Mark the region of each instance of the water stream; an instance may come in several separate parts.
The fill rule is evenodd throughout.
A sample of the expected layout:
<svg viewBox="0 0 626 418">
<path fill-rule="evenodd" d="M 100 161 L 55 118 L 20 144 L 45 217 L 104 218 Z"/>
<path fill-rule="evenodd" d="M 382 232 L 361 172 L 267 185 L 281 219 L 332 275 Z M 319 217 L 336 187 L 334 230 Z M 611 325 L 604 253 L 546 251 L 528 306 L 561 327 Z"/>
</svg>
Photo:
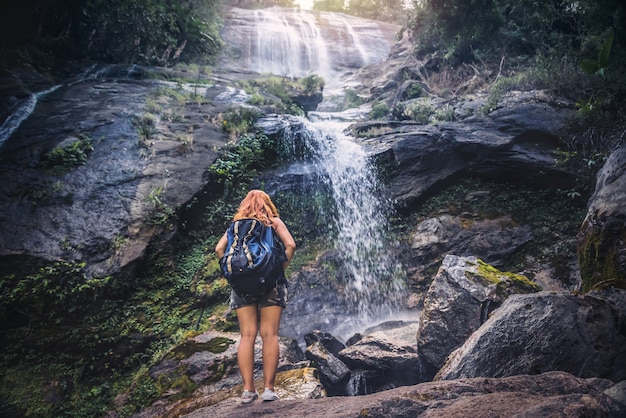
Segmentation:
<svg viewBox="0 0 626 418">
<path fill-rule="evenodd" d="M 39 100 L 43 97 L 61 87 L 60 85 L 56 85 L 43 91 L 32 94 L 20 104 L 17 108 L 3 123 L 0 127 L 0 149 L 4 143 L 33 112 Z"/>
<path fill-rule="evenodd" d="M 401 315 L 405 279 L 403 268 L 389 247 L 389 217 L 393 209 L 379 183 L 366 151 L 352 138 L 345 133 L 350 121 L 338 122 L 331 113 L 322 114 L 318 112 L 314 120 L 300 119 L 294 124 L 303 127 L 284 130 L 286 143 L 306 148 L 297 152 L 299 160 L 294 166 L 294 170 L 308 170 L 302 175 L 310 184 L 303 186 L 303 190 L 313 190 L 316 186 L 332 197 L 331 207 L 318 207 L 319 216 L 331 225 L 332 235 L 324 245 L 335 254 L 336 270 L 322 280 L 338 282 L 340 290 L 325 288 L 327 292 L 339 291 L 342 295 L 306 293 L 297 295 L 296 312 L 287 313 L 289 326 L 297 334 L 310 331 L 312 326 L 321 328 L 344 340 L 370 326 Z M 378 28 L 375 22 L 357 19 L 337 13 L 317 14 L 275 8 L 255 11 L 248 43 L 251 47 L 241 48 L 250 55 L 243 57 L 249 64 L 248 70 L 300 77 L 315 73 L 324 76 L 327 85 L 339 86 L 339 91 L 343 92 L 341 73 L 332 68 L 340 59 L 354 69 L 385 59 L 390 49 L 375 41 Z"/>
<path fill-rule="evenodd" d="M 314 326 L 345 340 L 371 326 L 402 315 L 405 278 L 404 270 L 390 247 L 389 220 L 393 208 L 375 174 L 371 160 L 362 146 L 345 133 L 349 123 L 329 120 L 312 121 L 301 118 L 301 129 L 285 130 L 285 144 L 298 144 L 306 150 L 299 155 L 306 155 L 305 163 L 298 161 L 294 169 L 309 173 L 303 176 L 312 185 L 304 185 L 303 190 L 317 189 L 326 191 L 332 198 L 332 209 L 325 207 L 318 208 L 319 216 L 332 225 L 330 237 L 324 239 L 325 250 L 332 252 L 336 268 L 323 277 L 325 292 L 341 292 L 340 295 L 323 293 L 312 297 L 313 292 L 297 296 L 298 300 L 292 300 L 297 312 L 286 313 L 298 319 L 288 319 L 290 328 L 297 328 L 295 334 L 307 333 Z M 331 281 L 338 283 L 336 287 L 330 286 Z"/>
</svg>

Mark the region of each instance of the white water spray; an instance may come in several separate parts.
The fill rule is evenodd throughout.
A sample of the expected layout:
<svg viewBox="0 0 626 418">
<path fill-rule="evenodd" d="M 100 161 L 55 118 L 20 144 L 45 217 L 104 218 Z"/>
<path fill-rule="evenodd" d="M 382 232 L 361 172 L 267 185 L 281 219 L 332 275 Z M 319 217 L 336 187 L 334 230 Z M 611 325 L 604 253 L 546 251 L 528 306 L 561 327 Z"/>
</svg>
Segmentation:
<svg viewBox="0 0 626 418">
<path fill-rule="evenodd" d="M 402 268 L 389 249 L 386 234 L 389 230 L 388 217 L 391 209 L 388 201 L 381 195 L 379 185 L 365 150 L 344 133 L 347 123 L 327 121 L 317 122 L 305 121 L 306 131 L 302 133 L 307 148 L 312 152 L 314 163 L 322 174 L 322 178 L 332 192 L 337 212 L 334 217 L 337 233 L 334 245 L 341 255 L 344 268 L 348 276 L 345 286 L 345 297 L 349 308 L 354 310 L 354 315 L 346 315 L 346 319 L 332 332 L 336 335 L 350 335 L 366 327 L 385 320 L 402 309 L 402 297 L 404 293 L 404 277 Z"/>
<path fill-rule="evenodd" d="M 255 20 L 256 36 L 250 50 L 252 51 L 248 67 L 260 73 L 270 73 L 283 76 L 302 77 L 314 72 L 324 77 L 329 75 L 329 65 L 326 45 L 319 28 L 312 14 L 295 10 L 290 13 L 277 13 L 271 9 L 255 11 Z"/>
</svg>

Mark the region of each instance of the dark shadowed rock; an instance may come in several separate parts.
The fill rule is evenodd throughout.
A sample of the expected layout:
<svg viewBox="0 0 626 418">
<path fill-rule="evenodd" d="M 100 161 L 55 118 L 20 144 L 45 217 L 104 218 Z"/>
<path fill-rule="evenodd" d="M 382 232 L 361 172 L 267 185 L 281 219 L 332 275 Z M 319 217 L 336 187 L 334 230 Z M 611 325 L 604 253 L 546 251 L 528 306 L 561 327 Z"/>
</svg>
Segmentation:
<svg viewBox="0 0 626 418">
<path fill-rule="evenodd" d="M 380 335 L 370 335 L 363 338 L 354 344 L 347 347 L 339 353 L 339 358 L 353 370 L 367 370 L 376 372 L 378 379 L 369 379 L 368 385 L 372 388 L 372 392 L 399 386 L 413 385 L 419 382 L 419 368 L 416 349 L 413 345 L 409 346 L 403 345 L 397 341 L 384 338 Z"/>
<path fill-rule="evenodd" d="M 392 168 L 390 191 L 393 197 L 408 205 L 413 204 L 427 191 L 440 183 L 462 175 L 469 175 L 498 180 L 504 178 L 522 184 L 546 187 L 563 187 L 572 184 L 572 177 L 555 164 L 553 153 L 560 143 L 559 133 L 564 127 L 570 112 L 553 107 L 546 103 L 519 103 L 515 106 L 505 108 L 484 117 L 472 117 L 459 122 L 447 122 L 436 125 L 422 125 L 412 122 L 364 122 L 355 124 L 351 129 L 357 135 L 375 128 L 382 132 L 379 136 L 362 142 L 370 148 L 372 153 L 382 155 Z"/>
<path fill-rule="evenodd" d="M 499 265 L 517 250 L 532 238 L 532 228 L 528 225 L 520 225 L 513 221 L 510 216 L 506 216 L 493 219 L 473 219 L 471 215 L 467 216 L 454 216 L 445 214 L 437 217 L 425 219 L 419 223 L 411 238 L 412 255 L 418 265 L 425 269 L 436 266 L 446 254 L 451 253 L 461 256 L 475 256 L 492 265 Z M 419 279 L 426 280 L 425 276 Z"/>
<path fill-rule="evenodd" d="M 626 229 L 626 167 L 626 148 L 620 148 L 611 154 L 597 176 L 596 186 L 594 194 L 590 200 L 588 211 L 578 236 L 578 253 L 584 290 L 588 290 L 599 283 L 604 282 L 626 288 L 626 239 L 624 233 Z"/>
<path fill-rule="evenodd" d="M 615 304 L 598 294 L 578 295 L 560 292 L 541 292 L 534 294 L 510 296 L 492 315 L 463 345 L 450 355 L 446 363 L 437 374 L 436 379 L 447 380 L 468 377 L 500 377 L 521 374 L 535 374 L 556 370 L 566 371 L 581 377 L 601 377 L 617 382 L 626 379 L 626 336 L 624 332 L 626 321 L 626 313 Z M 623 306 L 626 291 L 615 289 Z"/>
<path fill-rule="evenodd" d="M 313 362 L 316 366 L 320 375 L 320 380 L 330 395 L 345 395 L 344 386 L 351 376 L 351 371 L 343 362 L 331 353 L 319 342 L 315 341 L 314 343 L 307 347 L 305 354 L 306 358 Z"/>
<path fill-rule="evenodd" d="M 313 330 L 312 332 L 305 334 L 304 338 L 307 346 L 309 346 L 317 342 L 323 346 L 332 354 L 336 356 L 341 350 L 345 348 L 345 345 L 338 340 L 332 335 L 330 333 L 318 330 Z"/>
</svg>

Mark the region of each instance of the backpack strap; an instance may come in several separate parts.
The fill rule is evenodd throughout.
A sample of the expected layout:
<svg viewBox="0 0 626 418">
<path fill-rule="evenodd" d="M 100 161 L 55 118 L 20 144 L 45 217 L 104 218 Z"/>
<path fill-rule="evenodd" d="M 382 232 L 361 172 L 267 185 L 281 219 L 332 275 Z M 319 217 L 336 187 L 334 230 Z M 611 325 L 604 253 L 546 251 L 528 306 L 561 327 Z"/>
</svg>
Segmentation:
<svg viewBox="0 0 626 418">
<path fill-rule="evenodd" d="M 235 253 L 235 250 L 240 241 L 250 268 L 252 268 L 254 263 L 253 261 L 251 252 L 248 246 L 248 242 L 253 233 L 258 222 L 256 219 L 247 219 L 252 222 L 242 241 L 240 235 L 240 227 L 244 220 L 235 221 L 231 226 L 233 233 L 232 241 L 226 255 L 226 265 L 228 273 L 232 274 L 232 259 Z"/>
<path fill-rule="evenodd" d="M 256 220 L 252 220 L 252 222 L 248 231 L 245 237 L 244 238 L 242 247 L 243 247 L 246 257 L 248 261 L 248 266 L 252 268 L 253 264 L 252 255 L 248 246 L 248 242 L 256 226 L 257 221 Z"/>
</svg>

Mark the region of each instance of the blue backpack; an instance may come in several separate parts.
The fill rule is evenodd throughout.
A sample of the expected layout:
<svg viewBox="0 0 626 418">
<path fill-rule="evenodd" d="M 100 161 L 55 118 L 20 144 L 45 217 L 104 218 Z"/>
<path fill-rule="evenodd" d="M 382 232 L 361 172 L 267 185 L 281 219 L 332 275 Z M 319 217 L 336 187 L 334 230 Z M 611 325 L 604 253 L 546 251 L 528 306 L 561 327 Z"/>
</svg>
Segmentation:
<svg viewBox="0 0 626 418">
<path fill-rule="evenodd" d="M 287 259 L 284 247 L 282 243 L 271 226 L 266 226 L 257 219 L 247 218 L 234 221 L 227 230 L 227 247 L 224 255 L 220 260 L 221 272 L 235 292 L 240 297 L 264 295 L 276 287 L 279 279 L 284 277 L 282 263 Z"/>
</svg>

